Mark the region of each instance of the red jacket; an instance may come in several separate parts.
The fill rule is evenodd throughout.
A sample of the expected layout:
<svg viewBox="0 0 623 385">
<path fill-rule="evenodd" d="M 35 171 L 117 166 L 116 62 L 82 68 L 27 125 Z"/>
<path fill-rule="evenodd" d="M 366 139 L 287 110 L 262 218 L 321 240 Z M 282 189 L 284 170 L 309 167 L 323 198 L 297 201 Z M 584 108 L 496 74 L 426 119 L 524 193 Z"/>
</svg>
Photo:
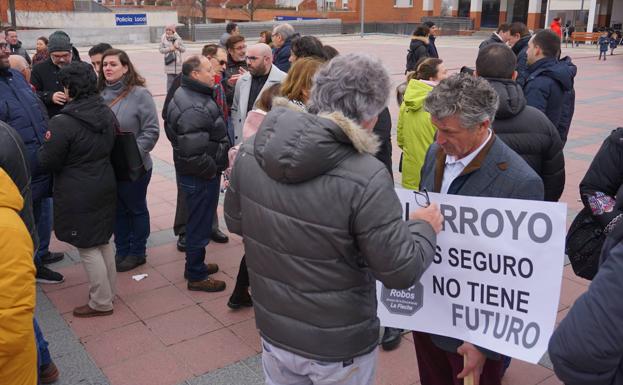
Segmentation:
<svg viewBox="0 0 623 385">
<path fill-rule="evenodd" d="M 562 38 L 562 32 L 561 25 L 560 21 L 553 20 L 550 26 L 550 29 L 554 32 L 561 38 Z"/>
</svg>

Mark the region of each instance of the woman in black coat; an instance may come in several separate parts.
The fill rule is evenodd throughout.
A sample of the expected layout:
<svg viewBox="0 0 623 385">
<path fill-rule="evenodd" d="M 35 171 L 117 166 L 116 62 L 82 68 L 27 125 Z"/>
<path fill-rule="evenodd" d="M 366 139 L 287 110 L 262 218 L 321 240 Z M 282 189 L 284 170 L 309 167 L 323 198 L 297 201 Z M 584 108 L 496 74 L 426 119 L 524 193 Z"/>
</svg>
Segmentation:
<svg viewBox="0 0 623 385">
<path fill-rule="evenodd" d="M 580 184 L 580 195 L 584 205 L 604 228 L 606 232 L 610 232 L 619 222 L 623 222 L 623 127 L 619 127 L 606 138 L 602 144 Z"/>
<path fill-rule="evenodd" d="M 424 58 L 429 57 L 429 49 L 428 51 L 430 31 L 429 27 L 423 25 L 416 28 L 411 39 L 410 45 L 407 56 L 406 65 L 406 69 L 405 73 L 415 71 L 419 62 Z"/>
<path fill-rule="evenodd" d="M 54 179 L 53 193 L 55 234 L 58 239 L 75 246 L 78 250 L 90 283 L 89 304 L 75 308 L 73 314 L 77 317 L 92 317 L 112 314 L 116 275 L 114 249 L 110 241 L 113 232 L 116 200 L 116 181 L 110 158 L 114 143 L 116 118 L 98 94 L 96 85 L 97 79 L 91 66 L 82 62 L 75 62 L 59 71 L 59 81 L 64 88 L 68 102 L 58 115 L 50 120 L 46 140 L 40 150 L 39 157 L 41 166 L 53 173 Z"/>
</svg>

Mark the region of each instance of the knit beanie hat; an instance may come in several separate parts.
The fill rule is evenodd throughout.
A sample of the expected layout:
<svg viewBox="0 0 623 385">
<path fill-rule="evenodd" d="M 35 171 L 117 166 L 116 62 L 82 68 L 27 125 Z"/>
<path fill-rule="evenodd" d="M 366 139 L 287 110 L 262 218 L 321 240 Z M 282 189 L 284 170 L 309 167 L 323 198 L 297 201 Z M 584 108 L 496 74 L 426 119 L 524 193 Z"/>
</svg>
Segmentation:
<svg viewBox="0 0 623 385">
<path fill-rule="evenodd" d="M 63 52 L 72 52 L 72 47 L 69 36 L 63 31 L 56 31 L 49 36 L 48 48 L 48 52 L 50 53 L 62 51 Z"/>
</svg>

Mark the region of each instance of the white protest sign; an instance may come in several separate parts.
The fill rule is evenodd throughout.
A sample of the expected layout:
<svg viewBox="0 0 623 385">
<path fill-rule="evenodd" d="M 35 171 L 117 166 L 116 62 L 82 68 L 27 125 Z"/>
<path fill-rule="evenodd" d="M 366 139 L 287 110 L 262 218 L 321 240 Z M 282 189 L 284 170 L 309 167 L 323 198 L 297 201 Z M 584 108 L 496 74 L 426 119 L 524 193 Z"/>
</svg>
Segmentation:
<svg viewBox="0 0 623 385">
<path fill-rule="evenodd" d="M 563 266 L 566 219 L 566 205 L 559 203 L 449 195 L 429 193 L 430 201 L 439 204 L 445 219 L 444 226 L 437 239 L 437 251 L 433 262 L 418 284 L 407 290 L 390 290 L 377 283 L 378 313 L 382 325 L 437 334 L 467 341 L 490 350 L 536 364 L 545 352 L 554 327 L 559 301 Z M 406 212 L 418 209 L 413 190 L 395 189 Z"/>
</svg>

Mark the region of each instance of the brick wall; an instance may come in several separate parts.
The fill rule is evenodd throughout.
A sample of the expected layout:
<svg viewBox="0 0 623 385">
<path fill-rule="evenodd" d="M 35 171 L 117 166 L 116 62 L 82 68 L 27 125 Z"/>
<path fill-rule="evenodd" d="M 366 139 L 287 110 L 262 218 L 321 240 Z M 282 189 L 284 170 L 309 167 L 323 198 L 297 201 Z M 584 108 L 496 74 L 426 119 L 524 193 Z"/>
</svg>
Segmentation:
<svg viewBox="0 0 623 385">
<path fill-rule="evenodd" d="M 71 11 L 74 9 L 73 4 L 73 0 L 15 0 L 16 4 L 16 10 L 43 11 Z M 8 0 L 0 0 L 0 16 L 3 24 L 8 22 L 7 9 L 8 11 Z"/>
</svg>

